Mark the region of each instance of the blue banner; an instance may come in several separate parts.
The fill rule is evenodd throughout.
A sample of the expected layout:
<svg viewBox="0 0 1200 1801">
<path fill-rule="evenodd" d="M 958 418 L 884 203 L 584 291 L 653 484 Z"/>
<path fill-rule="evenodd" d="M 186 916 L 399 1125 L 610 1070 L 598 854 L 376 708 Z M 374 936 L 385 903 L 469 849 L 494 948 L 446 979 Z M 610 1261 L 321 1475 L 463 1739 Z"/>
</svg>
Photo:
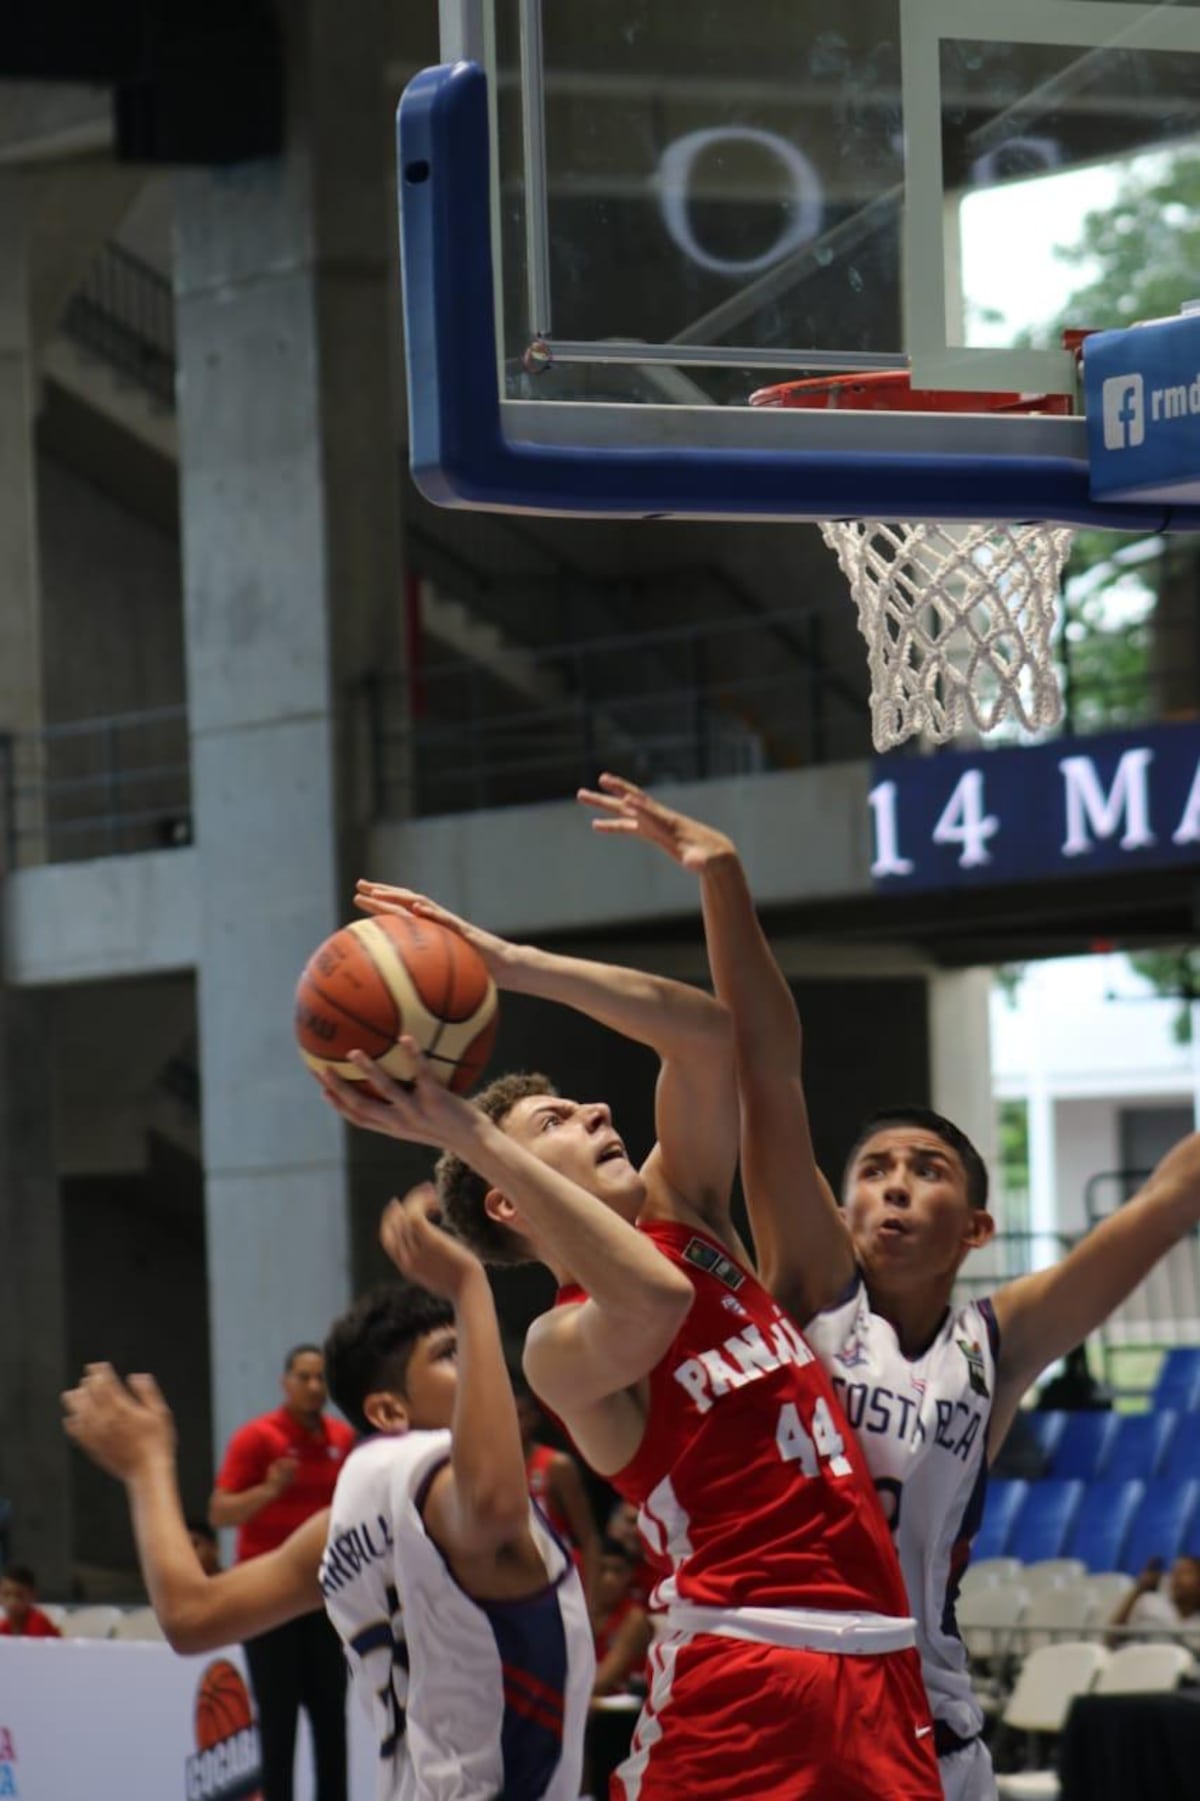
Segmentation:
<svg viewBox="0 0 1200 1801">
<path fill-rule="evenodd" d="M 1058 740 L 1034 747 L 877 758 L 869 798 L 872 838 L 872 879 L 877 889 L 897 893 L 999 885 L 1200 863 L 1200 722 Z"/>
<path fill-rule="evenodd" d="M 1190 502 L 1200 498 L 1200 312 L 1119 331 L 1102 332 L 1086 339 L 1082 350 L 1091 475 L 1090 490 L 1093 499 Z"/>
</svg>

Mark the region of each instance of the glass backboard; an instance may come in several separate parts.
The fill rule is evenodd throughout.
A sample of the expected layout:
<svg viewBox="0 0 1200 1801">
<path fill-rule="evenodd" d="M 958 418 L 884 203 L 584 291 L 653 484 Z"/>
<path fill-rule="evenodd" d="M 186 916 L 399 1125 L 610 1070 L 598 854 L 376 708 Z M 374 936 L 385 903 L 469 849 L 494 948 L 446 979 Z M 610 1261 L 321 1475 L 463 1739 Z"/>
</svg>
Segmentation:
<svg viewBox="0 0 1200 1801">
<path fill-rule="evenodd" d="M 1120 262 L 1122 228 L 1164 247 L 1200 169 L 1200 4 L 1147 6 L 1078 0 L 598 0 L 588 7 L 529 0 L 441 0 L 443 68 L 418 78 L 401 108 L 400 153 L 415 474 L 435 500 L 536 510 L 812 518 L 846 510 L 868 516 L 1092 520 L 1076 352 L 1063 331 L 1133 324 L 1144 284 Z M 928 397 L 921 411 L 866 412 L 851 404 L 751 409 L 750 395 L 775 383 L 900 369 Z M 1103 512 L 1113 527 L 1149 524 L 1144 507 Z M 998 409 L 1000 394 L 1024 396 L 1024 410 Z M 1171 310 L 1190 298 L 1184 266 Z M 1161 214 L 1159 235 L 1146 231 L 1146 209 Z"/>
</svg>

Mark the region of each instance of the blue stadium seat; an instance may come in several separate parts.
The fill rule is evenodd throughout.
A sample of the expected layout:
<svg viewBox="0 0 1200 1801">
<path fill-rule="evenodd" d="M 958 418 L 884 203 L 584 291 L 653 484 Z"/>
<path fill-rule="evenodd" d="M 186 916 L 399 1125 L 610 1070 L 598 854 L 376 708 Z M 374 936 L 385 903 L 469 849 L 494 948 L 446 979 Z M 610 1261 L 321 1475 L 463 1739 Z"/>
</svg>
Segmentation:
<svg viewBox="0 0 1200 1801">
<path fill-rule="evenodd" d="M 1109 1410 L 1071 1413 L 1051 1460 L 1049 1475 L 1054 1478 L 1091 1480 L 1103 1474 L 1103 1465 L 1118 1425 L 1118 1416 Z"/>
<path fill-rule="evenodd" d="M 1007 1542 L 1016 1512 L 1029 1486 L 1025 1481 L 994 1479 L 988 1482 L 982 1523 L 972 1548 L 972 1560 L 977 1562 L 983 1559 L 1008 1554 Z"/>
<path fill-rule="evenodd" d="M 1101 1480 L 1089 1484 L 1066 1541 L 1064 1554 L 1081 1558 L 1092 1572 L 1112 1571 L 1120 1567 L 1120 1558 L 1131 1522 L 1144 1494 L 1145 1484 L 1138 1480 L 1113 1482 Z"/>
<path fill-rule="evenodd" d="M 1049 1462 L 1057 1448 L 1068 1420 L 1074 1416 L 1064 1411 L 1030 1409 L 1024 1415 L 1028 1427 L 1039 1447 Z"/>
<path fill-rule="evenodd" d="M 1151 1479 L 1167 1469 L 1164 1461 L 1176 1431 L 1178 1417 L 1172 1410 L 1138 1415 L 1121 1416 L 1104 1465 L 1104 1475 L 1107 1480 L 1134 1479 Z"/>
<path fill-rule="evenodd" d="M 1006 1545 L 1006 1554 L 1018 1557 L 1026 1564 L 1063 1555 L 1063 1546 L 1083 1499 L 1086 1485 L 1082 1480 L 1051 1479 L 1031 1483 L 1017 1513 Z"/>
<path fill-rule="evenodd" d="M 1200 1480 L 1182 1481 L 1162 1477 L 1146 1484 L 1146 1492 L 1132 1522 L 1117 1567 L 1131 1574 L 1138 1574 L 1152 1557 L 1159 1557 L 1168 1565 L 1175 1559 L 1189 1535 L 1200 1501 Z"/>
<path fill-rule="evenodd" d="M 1161 1472 L 1162 1476 L 1182 1481 L 1200 1478 L 1200 1419 L 1193 1415 L 1182 1415 L 1179 1420 L 1177 1428 L 1164 1457 Z"/>
<path fill-rule="evenodd" d="M 1154 1407 L 1171 1409 L 1181 1412 L 1200 1409 L 1200 1347 L 1175 1347 L 1167 1352 L 1159 1372 L 1154 1393 Z"/>
</svg>

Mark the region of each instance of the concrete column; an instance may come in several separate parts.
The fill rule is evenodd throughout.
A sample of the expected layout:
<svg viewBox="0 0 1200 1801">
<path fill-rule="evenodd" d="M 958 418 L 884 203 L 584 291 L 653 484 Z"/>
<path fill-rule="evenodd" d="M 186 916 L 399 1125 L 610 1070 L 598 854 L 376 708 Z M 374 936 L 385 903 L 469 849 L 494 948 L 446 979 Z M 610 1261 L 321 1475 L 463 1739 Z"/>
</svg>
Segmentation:
<svg viewBox="0 0 1200 1801">
<path fill-rule="evenodd" d="M 349 1296 L 351 1149 L 297 1058 L 290 1027 L 293 987 L 307 954 L 346 917 L 369 805 L 361 685 L 371 667 L 395 668 L 400 646 L 397 441 L 390 403 L 388 277 L 393 250 L 391 100 L 383 81 L 386 6 L 373 0 L 347 11 L 328 0 L 284 10 L 290 35 L 288 148 L 282 159 L 178 177 L 175 200 L 185 604 L 199 890 L 201 1071 L 216 1441 L 276 1398 L 279 1361 L 290 1343 L 319 1336 Z"/>
<path fill-rule="evenodd" d="M 929 996 L 932 1107 L 959 1126 L 975 1145 L 992 1174 L 997 1150 L 996 1106 L 993 1093 L 990 1039 L 990 1000 L 992 976 L 987 968 L 938 973 L 930 979 Z"/>
<path fill-rule="evenodd" d="M 55 1166 L 51 1104 L 52 1069 L 47 1012 L 42 995 L 7 988 L 0 973 L 0 1371 L 0 1493 L 13 1503 L 12 1555 L 35 1566 L 47 1593 L 65 1593 L 70 1567 L 69 1447 L 61 1431 L 58 1398 L 67 1376 L 61 1203 Z M 35 380 L 30 329 L 28 208 L 21 177 L 0 176 L 0 733 L 32 734 L 42 718 L 41 628 L 36 525 L 36 469 L 33 435 Z M 36 803 L 22 808 L 22 825 L 36 827 Z M 37 759 L 21 758 L 24 777 L 36 776 Z"/>
<path fill-rule="evenodd" d="M 37 789 L 41 760 L 34 733 L 42 722 L 41 639 L 34 430 L 36 383 L 30 297 L 32 278 L 31 229 L 28 186 L 20 175 L 0 174 L 0 414 L 0 735 L 29 734 L 13 747 L 13 784 L 21 792 L 13 807 L 14 818 L 3 822 L 4 832 L 19 831 L 18 859 L 37 860 L 41 803 Z"/>
</svg>

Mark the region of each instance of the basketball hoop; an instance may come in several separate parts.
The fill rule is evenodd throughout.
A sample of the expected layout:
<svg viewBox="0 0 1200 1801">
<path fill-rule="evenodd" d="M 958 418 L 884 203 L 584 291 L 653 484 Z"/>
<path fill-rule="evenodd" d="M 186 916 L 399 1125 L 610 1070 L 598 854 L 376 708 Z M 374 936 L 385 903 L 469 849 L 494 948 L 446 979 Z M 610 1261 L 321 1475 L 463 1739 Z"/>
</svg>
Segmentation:
<svg viewBox="0 0 1200 1801">
<path fill-rule="evenodd" d="M 882 753 L 917 735 L 941 745 L 970 723 L 984 733 L 1010 718 L 1032 732 L 1059 724 L 1064 708 L 1052 654 L 1060 576 L 1074 536 L 1070 529 L 1038 523 L 894 523 L 844 518 L 819 523 L 825 541 L 835 552 L 857 606 L 859 629 L 868 646 L 873 744 Z M 951 412 L 1070 413 L 1070 397 L 913 390 L 906 371 L 889 371 L 788 383 L 752 394 L 751 405 L 869 410 Z"/>
</svg>

